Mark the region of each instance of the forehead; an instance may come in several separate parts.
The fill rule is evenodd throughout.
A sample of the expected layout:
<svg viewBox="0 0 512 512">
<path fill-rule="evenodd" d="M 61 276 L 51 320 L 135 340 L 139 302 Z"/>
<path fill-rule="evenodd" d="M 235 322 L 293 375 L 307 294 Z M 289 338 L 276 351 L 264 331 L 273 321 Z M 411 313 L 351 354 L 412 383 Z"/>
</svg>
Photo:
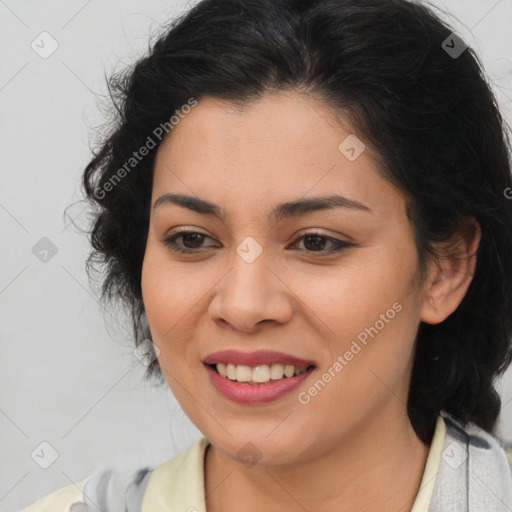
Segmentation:
<svg viewBox="0 0 512 512">
<path fill-rule="evenodd" d="M 162 143 L 159 150 L 170 149 L 177 157 L 184 145 L 188 150 L 192 144 L 198 152 L 196 156 L 207 155 L 224 155 L 234 161 L 237 155 L 245 160 L 261 149 L 275 152 L 271 155 L 275 157 L 277 152 L 288 159 L 295 153 L 299 155 L 315 149 L 324 149 L 330 141 L 336 142 L 345 132 L 336 120 L 335 111 L 311 97 L 302 94 L 280 92 L 282 93 L 267 93 L 260 99 L 241 106 L 217 98 L 205 97 L 188 114 L 184 115 Z M 312 159 L 318 160 L 318 154 L 311 154 Z M 325 140 L 325 135 L 329 135 L 329 140 Z M 328 154 L 323 160 L 329 159 Z"/>
<path fill-rule="evenodd" d="M 373 203 L 376 209 L 383 209 L 387 203 L 401 201 L 401 194 L 378 172 L 375 157 L 368 145 L 355 135 L 349 121 L 318 100 L 298 93 L 271 93 L 241 108 L 224 100 L 206 97 L 179 120 L 159 147 L 155 164 L 152 201 L 159 195 L 172 191 L 198 195 L 221 204 L 230 200 L 250 201 L 257 197 L 264 202 L 272 197 L 285 201 L 299 196 L 337 193 L 360 201 Z M 355 159 L 346 157 L 347 142 L 357 150 Z"/>
</svg>

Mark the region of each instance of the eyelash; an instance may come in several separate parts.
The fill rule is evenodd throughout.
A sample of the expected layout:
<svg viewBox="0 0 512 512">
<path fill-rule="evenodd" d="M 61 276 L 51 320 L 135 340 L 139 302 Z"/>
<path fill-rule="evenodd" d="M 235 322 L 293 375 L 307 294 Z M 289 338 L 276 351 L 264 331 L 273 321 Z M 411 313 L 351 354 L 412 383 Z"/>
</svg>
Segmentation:
<svg viewBox="0 0 512 512">
<path fill-rule="evenodd" d="M 296 239 L 293 243 L 294 244 L 303 239 L 316 236 L 328 240 L 334 245 L 333 249 L 329 250 L 309 251 L 304 249 L 303 252 L 306 252 L 315 257 L 320 257 L 340 252 L 343 250 L 353 246 L 354 244 L 333 238 L 314 231 L 305 234 Z M 195 249 L 185 249 L 178 247 L 176 241 L 177 239 L 189 234 L 197 234 L 209 238 L 211 238 L 200 232 L 184 230 L 174 234 L 163 240 L 164 244 L 169 247 L 171 251 L 178 253 L 195 254 L 201 252 L 201 248 Z"/>
</svg>

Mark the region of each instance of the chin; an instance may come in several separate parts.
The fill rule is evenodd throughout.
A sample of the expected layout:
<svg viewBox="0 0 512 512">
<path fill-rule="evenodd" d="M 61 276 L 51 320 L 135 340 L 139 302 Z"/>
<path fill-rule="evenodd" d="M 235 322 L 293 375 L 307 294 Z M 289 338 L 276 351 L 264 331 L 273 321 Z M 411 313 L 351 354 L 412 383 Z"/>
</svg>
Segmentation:
<svg viewBox="0 0 512 512">
<path fill-rule="evenodd" d="M 286 432 L 280 436 L 276 433 L 268 434 L 272 431 L 267 429 L 262 433 L 252 431 L 242 434 L 233 432 L 233 429 L 227 430 L 233 434 L 233 438 L 227 433 L 221 433 L 217 436 L 209 437 L 205 435 L 210 441 L 212 445 L 226 456 L 235 461 L 238 461 L 250 466 L 256 465 L 261 466 L 272 466 L 292 464 L 298 462 L 298 450 L 302 449 L 300 441 L 304 442 L 304 436 L 301 435 L 297 437 Z"/>
</svg>

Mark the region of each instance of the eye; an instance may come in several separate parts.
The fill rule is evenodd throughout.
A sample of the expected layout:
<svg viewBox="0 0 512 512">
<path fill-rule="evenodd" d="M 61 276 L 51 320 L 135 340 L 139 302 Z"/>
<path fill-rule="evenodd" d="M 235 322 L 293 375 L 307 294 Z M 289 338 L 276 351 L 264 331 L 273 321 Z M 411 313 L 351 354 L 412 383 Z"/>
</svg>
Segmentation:
<svg viewBox="0 0 512 512">
<path fill-rule="evenodd" d="M 164 244 L 169 247 L 172 251 L 182 253 L 194 253 L 198 252 L 197 249 L 201 248 L 201 245 L 205 238 L 211 238 L 202 233 L 188 230 L 183 230 L 164 239 Z M 176 241 L 181 240 L 183 245 L 181 245 Z"/>
<path fill-rule="evenodd" d="M 321 256 L 339 252 L 354 245 L 354 244 L 347 242 L 315 232 L 310 232 L 300 237 L 293 243 L 296 244 L 300 241 L 304 241 L 304 245 L 307 249 L 303 249 L 304 252 L 313 253 L 313 252 L 320 253 Z M 331 248 L 326 250 L 325 251 L 325 246 L 331 243 Z"/>
<path fill-rule="evenodd" d="M 292 246 L 297 245 L 298 242 L 303 241 L 305 249 L 298 249 L 309 254 L 317 258 L 317 255 L 312 253 L 319 253 L 318 257 L 324 256 L 339 252 L 354 245 L 354 244 L 324 235 L 318 232 L 310 232 L 298 238 L 293 242 Z M 191 254 L 200 252 L 200 249 L 204 249 L 203 242 L 207 239 L 211 239 L 211 237 L 199 232 L 188 230 L 183 230 L 170 236 L 163 240 L 164 244 L 170 248 L 173 252 Z M 325 248 L 330 245 L 330 248 Z"/>
</svg>

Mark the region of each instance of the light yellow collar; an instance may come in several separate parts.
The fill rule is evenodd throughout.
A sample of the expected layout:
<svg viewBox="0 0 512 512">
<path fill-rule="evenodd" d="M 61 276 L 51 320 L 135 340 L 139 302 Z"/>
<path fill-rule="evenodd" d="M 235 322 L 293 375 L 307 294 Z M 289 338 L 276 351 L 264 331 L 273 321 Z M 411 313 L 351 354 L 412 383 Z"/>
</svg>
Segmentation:
<svg viewBox="0 0 512 512">
<path fill-rule="evenodd" d="M 177 510 L 185 512 L 206 512 L 204 489 L 204 462 L 206 450 L 210 443 L 205 437 L 201 437 L 187 450 L 170 460 L 157 467 L 152 471 L 145 493 L 142 505 L 141 512 L 166 512 Z M 428 512 L 429 507 L 440 462 L 445 437 L 446 429 L 443 418 L 439 414 L 436 424 L 433 438 L 427 459 L 424 472 L 420 486 L 420 490 L 416 498 L 411 512 Z"/>
<path fill-rule="evenodd" d="M 170 460 L 157 467 L 152 472 L 145 493 L 142 505 L 141 512 L 167 512 L 177 510 L 185 512 L 206 512 L 204 492 L 204 455 L 210 441 L 203 437 L 198 440 L 187 450 Z"/>
<path fill-rule="evenodd" d="M 441 460 L 442 451 L 444 446 L 446 428 L 444 420 L 440 414 L 437 419 L 434 433 L 420 486 L 420 489 L 413 505 L 411 512 L 428 512 Z"/>
</svg>

